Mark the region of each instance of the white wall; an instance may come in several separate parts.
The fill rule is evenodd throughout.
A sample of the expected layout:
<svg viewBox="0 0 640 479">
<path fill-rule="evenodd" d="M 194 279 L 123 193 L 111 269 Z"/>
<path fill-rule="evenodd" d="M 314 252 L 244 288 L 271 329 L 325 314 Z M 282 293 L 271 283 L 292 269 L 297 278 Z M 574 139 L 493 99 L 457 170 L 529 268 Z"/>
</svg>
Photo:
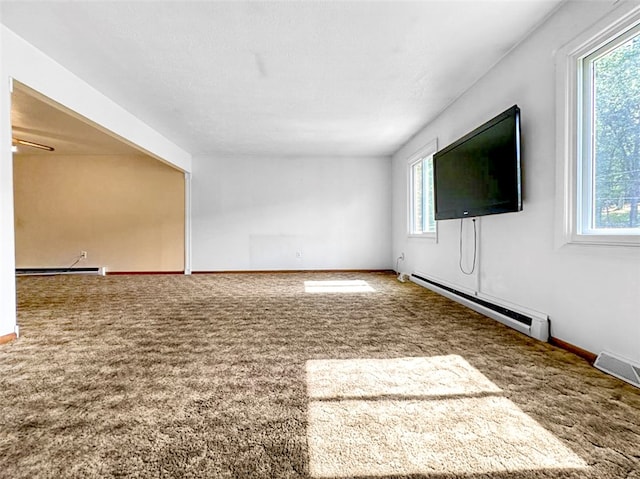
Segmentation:
<svg viewBox="0 0 640 479">
<path fill-rule="evenodd" d="M 393 156 L 393 185 L 392 232 L 394 257 L 405 251 L 406 260 L 402 270 L 409 272 L 419 271 L 439 278 L 449 283 L 548 314 L 551 320 L 551 335 L 595 353 L 606 350 L 640 362 L 640 250 L 628 247 L 571 246 L 558 247 L 554 245 L 556 205 L 555 190 L 556 155 L 555 142 L 555 51 L 610 11 L 614 2 L 567 2 L 543 25 L 500 62 L 484 77 Z M 524 208 L 522 212 L 480 218 L 480 276 L 465 277 L 458 269 L 458 219 L 438 222 L 438 243 L 407 238 L 406 211 L 407 206 L 406 159 L 421 146 L 436 137 L 441 148 L 515 103 L 522 109 L 522 128 Z"/>
<path fill-rule="evenodd" d="M 0 34 L 0 337 L 15 332 L 16 324 L 15 269 L 14 259 L 13 210 L 13 183 L 11 143 L 10 104 L 10 95 L 7 68 L 2 61 L 6 49 L 4 40 Z"/>
<path fill-rule="evenodd" d="M 387 269 L 391 267 L 390 203 L 390 158 L 213 157 L 194 157 L 192 185 L 192 263 L 194 271 L 250 270 L 351 269 Z M 295 252 L 303 255 L 298 259 Z"/>
<path fill-rule="evenodd" d="M 9 80 L 13 78 L 83 116 L 105 130 L 111 132 L 153 156 L 185 171 L 191 171 L 191 155 L 163 137 L 82 80 L 0 24 L 0 336 L 13 333 L 16 327 L 13 193 Z"/>
</svg>

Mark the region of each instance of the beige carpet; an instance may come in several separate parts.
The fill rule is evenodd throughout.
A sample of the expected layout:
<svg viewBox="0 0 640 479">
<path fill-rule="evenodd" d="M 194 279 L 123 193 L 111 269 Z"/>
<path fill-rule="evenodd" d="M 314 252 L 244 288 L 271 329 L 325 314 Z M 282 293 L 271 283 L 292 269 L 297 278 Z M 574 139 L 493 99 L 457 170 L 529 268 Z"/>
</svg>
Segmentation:
<svg viewBox="0 0 640 479">
<path fill-rule="evenodd" d="M 290 274 L 19 278 L 18 287 L 20 339 L 0 348 L 0 478 L 196 477 L 209 478 L 474 478 L 524 479 L 535 478 L 640 479 L 640 391 L 593 368 L 574 355 L 526 337 L 416 285 L 397 282 L 392 274 Z"/>
<path fill-rule="evenodd" d="M 379 476 L 417 474 L 476 474 L 515 471 L 556 470 L 584 470 L 588 465 L 556 438 L 501 394 L 501 390 L 458 355 L 424 358 L 310 361 L 307 365 L 307 383 L 310 397 L 308 435 L 311 476 L 319 477 Z"/>
</svg>

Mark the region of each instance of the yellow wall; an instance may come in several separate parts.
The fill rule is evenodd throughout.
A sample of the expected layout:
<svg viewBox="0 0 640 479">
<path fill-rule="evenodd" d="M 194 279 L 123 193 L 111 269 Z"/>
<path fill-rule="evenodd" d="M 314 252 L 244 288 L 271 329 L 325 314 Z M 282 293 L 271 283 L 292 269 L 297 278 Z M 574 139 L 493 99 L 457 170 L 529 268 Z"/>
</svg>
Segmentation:
<svg viewBox="0 0 640 479">
<path fill-rule="evenodd" d="M 14 155 L 14 175 L 16 268 L 49 267 L 68 267 L 82 251 L 87 251 L 89 257 L 76 266 L 106 266 L 108 271 L 184 271 L 184 174 L 152 158 L 145 156 L 61 156 L 38 154 L 38 155 Z"/>
</svg>

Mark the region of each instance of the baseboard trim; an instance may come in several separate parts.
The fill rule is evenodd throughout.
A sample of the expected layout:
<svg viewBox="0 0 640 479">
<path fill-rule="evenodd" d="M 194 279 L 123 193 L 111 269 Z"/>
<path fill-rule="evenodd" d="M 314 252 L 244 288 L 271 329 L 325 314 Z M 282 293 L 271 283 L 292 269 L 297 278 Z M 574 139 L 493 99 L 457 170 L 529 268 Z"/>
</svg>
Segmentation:
<svg viewBox="0 0 640 479">
<path fill-rule="evenodd" d="M 0 345 L 8 343 L 13 341 L 17 339 L 17 334 L 15 333 L 11 333 L 4 335 L 0 336 Z"/>
<path fill-rule="evenodd" d="M 197 271 L 192 271 L 192 274 L 276 274 L 299 273 L 376 273 L 395 274 L 394 270 L 388 269 L 302 269 L 300 270 L 213 270 L 209 271 L 205 270 Z"/>
<path fill-rule="evenodd" d="M 183 275 L 186 273 L 183 271 L 107 271 L 106 274 L 110 276 L 113 275 Z"/>
<path fill-rule="evenodd" d="M 557 338 L 553 337 L 549 337 L 549 343 L 560 348 L 572 353 L 584 359 L 592 364 L 596 361 L 597 355 L 591 352 Z"/>
<path fill-rule="evenodd" d="M 191 274 L 275 274 L 298 273 L 376 273 L 395 274 L 394 270 L 388 269 L 310 269 L 306 270 L 206 270 L 192 271 Z M 104 273 L 109 276 L 114 275 L 184 275 L 186 271 L 112 271 L 108 270 Z"/>
</svg>

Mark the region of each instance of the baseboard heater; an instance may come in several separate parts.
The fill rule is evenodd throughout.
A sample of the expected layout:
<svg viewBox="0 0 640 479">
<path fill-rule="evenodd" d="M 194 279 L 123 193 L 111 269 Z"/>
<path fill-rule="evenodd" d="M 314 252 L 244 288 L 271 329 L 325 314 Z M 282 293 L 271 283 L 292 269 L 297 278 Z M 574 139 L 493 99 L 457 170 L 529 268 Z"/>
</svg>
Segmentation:
<svg viewBox="0 0 640 479">
<path fill-rule="evenodd" d="M 521 312 L 505 307 L 463 292 L 451 287 L 427 278 L 416 274 L 411 274 L 411 281 L 438 293 L 464 305 L 471 309 L 500 322 L 516 330 L 536 339 L 546 342 L 549 338 L 549 322 L 547 316 L 539 313 Z"/>
<path fill-rule="evenodd" d="M 16 268 L 16 276 L 35 276 L 58 275 L 83 274 L 88 275 L 105 275 L 106 271 L 106 267 L 83 267 L 79 268 Z"/>
</svg>

